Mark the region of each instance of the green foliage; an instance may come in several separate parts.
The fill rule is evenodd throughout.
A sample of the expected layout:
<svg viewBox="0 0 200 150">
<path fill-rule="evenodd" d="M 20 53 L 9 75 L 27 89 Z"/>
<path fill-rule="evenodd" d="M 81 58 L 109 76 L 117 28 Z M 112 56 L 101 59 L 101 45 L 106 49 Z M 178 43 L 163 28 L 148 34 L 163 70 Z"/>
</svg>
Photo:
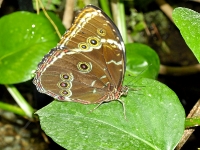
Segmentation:
<svg viewBox="0 0 200 150">
<path fill-rule="evenodd" d="M 200 62 L 200 42 L 199 41 L 200 37 L 200 15 L 199 13 L 189 9 L 185 8 L 176 8 L 173 12 L 173 18 L 174 22 L 179 29 L 186 43 L 192 51 L 196 57 L 199 62 Z"/>
<path fill-rule="evenodd" d="M 97 109 L 90 113 L 96 105 L 85 105 L 71 102 L 61 102 L 55 101 L 36 112 L 39 116 L 43 130 L 57 143 L 68 149 L 112 149 L 174 149 L 182 135 L 184 128 L 184 110 L 175 93 L 166 86 L 154 80 L 158 74 L 159 66 L 159 59 L 155 52 L 150 48 L 141 44 L 126 44 L 127 56 L 127 70 L 123 85 L 129 85 L 129 92 L 127 96 L 120 99 L 124 101 L 127 119 L 124 118 L 122 105 L 117 101 L 102 104 Z M 23 82 L 31 79 L 34 70 L 43 57 L 51 48 L 55 47 L 59 39 L 49 21 L 45 18 L 43 14 L 39 15 L 26 12 L 17 12 L 10 15 L 5 16 L 0 19 L 0 26 L 1 30 L 0 35 L 0 70 L 1 74 L 0 79 L 0 84 L 10 84 Z M 54 14 L 50 14 L 62 34 L 65 30 L 60 20 Z"/>
<path fill-rule="evenodd" d="M 5 16 L 0 19 L 0 30 L 1 28 L 0 37 L 0 73 L 1 71 L 0 82 L 2 84 L 11 84 L 23 82 L 31 79 L 33 74 L 33 70 L 35 70 L 37 65 L 45 54 L 52 48 L 55 47 L 59 39 L 53 27 L 46 18 L 43 13 L 39 15 L 27 12 L 16 12 L 9 15 Z M 53 13 L 49 13 L 55 23 L 59 24 L 58 27 L 63 34 L 65 30 L 63 26 L 61 26 L 61 22 Z"/>
</svg>

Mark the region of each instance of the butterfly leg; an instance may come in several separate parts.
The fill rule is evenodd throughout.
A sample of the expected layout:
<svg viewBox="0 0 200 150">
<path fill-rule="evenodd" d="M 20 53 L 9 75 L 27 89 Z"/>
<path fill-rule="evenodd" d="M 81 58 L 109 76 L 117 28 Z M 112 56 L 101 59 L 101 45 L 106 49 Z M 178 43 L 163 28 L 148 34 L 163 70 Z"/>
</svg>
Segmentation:
<svg viewBox="0 0 200 150">
<path fill-rule="evenodd" d="M 122 104 L 123 108 L 124 118 L 127 119 L 126 114 L 125 104 L 122 100 L 118 99 L 116 100 L 118 101 Z"/>
<path fill-rule="evenodd" d="M 91 113 L 96 109 L 103 103 L 105 102 L 103 101 L 100 103 L 91 110 L 87 113 Z"/>
<path fill-rule="evenodd" d="M 122 100 L 118 99 L 115 100 L 118 101 L 122 104 L 123 110 L 124 118 L 127 119 L 126 114 L 125 104 Z M 105 102 L 103 101 L 100 103 L 95 107 L 91 110 L 88 112 L 90 113 L 94 111 L 96 109 L 103 103 Z"/>
</svg>

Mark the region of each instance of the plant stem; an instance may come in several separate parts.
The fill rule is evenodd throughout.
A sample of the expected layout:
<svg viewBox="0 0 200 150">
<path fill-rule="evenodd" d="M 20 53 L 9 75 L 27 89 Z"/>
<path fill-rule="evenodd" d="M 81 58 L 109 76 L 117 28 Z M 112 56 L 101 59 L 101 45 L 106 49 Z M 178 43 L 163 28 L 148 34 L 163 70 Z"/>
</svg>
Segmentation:
<svg viewBox="0 0 200 150">
<path fill-rule="evenodd" d="M 113 19 L 117 26 L 122 36 L 123 40 L 125 44 L 128 42 L 127 37 L 126 27 L 125 16 L 124 6 L 123 2 L 122 2 L 119 0 L 116 2 L 111 2 L 112 11 L 113 17 Z"/>
<path fill-rule="evenodd" d="M 120 31 L 122 35 L 124 42 L 125 43 L 129 42 L 128 41 L 126 29 L 126 25 L 125 14 L 124 6 L 123 2 L 120 1 L 118 4 L 118 7 L 117 5 L 119 12 L 119 18 L 117 24 Z"/>
<path fill-rule="evenodd" d="M 33 118 L 33 114 L 34 110 L 27 102 L 19 92 L 13 85 L 5 85 L 8 91 L 12 96 L 17 103 L 19 105 L 26 115 L 27 116 L 30 118 Z"/>
<path fill-rule="evenodd" d="M 102 9 L 108 16 L 112 19 L 111 11 L 110 10 L 108 1 L 102 0 L 99 1 Z"/>
<path fill-rule="evenodd" d="M 13 105 L 1 102 L 0 103 L 0 108 L 7 111 L 12 112 L 21 116 L 26 116 L 25 112 L 20 108 L 16 106 L 13 106 Z"/>
</svg>

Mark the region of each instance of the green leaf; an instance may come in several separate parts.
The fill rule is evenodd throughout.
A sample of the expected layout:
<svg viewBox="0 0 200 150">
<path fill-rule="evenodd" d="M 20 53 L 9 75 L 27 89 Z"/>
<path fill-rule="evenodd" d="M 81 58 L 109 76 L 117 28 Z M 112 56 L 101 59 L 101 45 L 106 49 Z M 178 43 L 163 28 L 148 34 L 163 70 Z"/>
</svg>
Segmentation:
<svg viewBox="0 0 200 150">
<path fill-rule="evenodd" d="M 130 149 L 139 150 L 143 149 L 154 150 L 170 150 L 174 149 L 182 135 L 184 128 L 185 113 L 183 108 L 174 92 L 164 85 L 156 81 L 149 79 L 142 78 L 137 82 L 137 86 L 140 86 L 140 89 L 131 89 L 130 87 L 127 97 L 122 97 L 121 100 L 123 100 L 125 104 L 125 108 L 127 119 L 124 118 L 123 112 L 123 108 L 120 102 L 114 101 L 100 105 L 97 109 L 90 113 L 97 105 L 86 105 L 78 103 L 68 102 L 61 102 L 55 101 L 36 112 L 39 116 L 42 129 L 58 144 L 69 150 L 76 150 L 82 149 L 86 150 L 97 149 Z"/>
<path fill-rule="evenodd" d="M 56 46 L 59 39 L 53 27 L 42 13 L 39 15 L 27 12 L 16 12 L 9 15 L 5 16 L 0 19 L 0 30 L 1 28 L 0 37 L 0 73 L 1 71 L 0 82 L 2 84 L 11 84 L 23 82 L 32 79 L 33 70 L 35 70 L 37 65 L 41 60 L 44 55 L 51 49 Z M 50 14 L 53 18 L 55 22 L 59 27 L 61 33 L 64 33 L 65 30 L 61 22 L 58 18 L 56 20 L 55 14 Z"/>
<path fill-rule="evenodd" d="M 186 43 L 193 52 L 199 62 L 200 62 L 200 49 L 199 51 L 200 45 L 200 15 L 199 13 L 189 9 L 185 8 L 177 8 L 175 9 L 174 9 L 172 17 L 173 17 L 174 22 L 179 29 Z"/>
<path fill-rule="evenodd" d="M 126 44 L 125 47 L 126 45 L 127 65 L 126 70 L 127 70 L 126 74 L 131 74 L 132 76 L 136 76 L 140 75 L 140 77 L 143 77 L 155 79 L 157 77 L 159 70 L 160 63 L 159 58 L 155 51 L 153 50 L 149 47 L 143 44 L 135 43 L 131 44 Z"/>
</svg>

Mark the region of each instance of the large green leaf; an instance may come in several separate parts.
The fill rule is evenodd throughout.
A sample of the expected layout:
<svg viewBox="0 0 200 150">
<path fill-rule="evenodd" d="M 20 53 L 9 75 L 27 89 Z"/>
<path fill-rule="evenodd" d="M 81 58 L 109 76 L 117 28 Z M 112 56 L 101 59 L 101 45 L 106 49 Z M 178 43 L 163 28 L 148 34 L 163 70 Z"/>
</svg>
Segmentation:
<svg viewBox="0 0 200 150">
<path fill-rule="evenodd" d="M 173 17 L 174 22 L 179 29 L 186 43 L 190 48 L 191 49 L 198 60 L 200 63 L 200 41 L 199 43 L 200 35 L 200 15 L 199 13 L 189 9 L 185 8 L 178 8 L 174 9 L 172 17 Z"/>
<path fill-rule="evenodd" d="M 0 73 L 1 71 L 0 80 L 0 84 L 10 84 L 17 83 L 29 80 L 33 77 L 32 76 L 33 70 L 35 70 L 37 65 L 41 60 L 44 55 L 52 48 L 56 46 L 59 39 L 54 29 L 47 19 L 43 13 L 39 15 L 27 12 L 16 12 L 5 16 L 0 19 L 0 30 L 1 28 L 0 37 Z M 53 14 L 49 13 L 59 28 L 61 33 L 64 33 L 65 30 L 60 20 Z"/>
<path fill-rule="evenodd" d="M 88 113 L 98 105 L 85 105 L 77 103 L 67 102 L 61 102 L 55 101 L 35 113 L 39 115 L 42 128 L 46 133 L 48 135 L 56 142 L 67 149 L 87 149 L 144 149 L 174 149 L 182 135 L 184 128 L 184 121 L 185 117 L 184 110 L 177 97 L 173 91 L 172 91 L 166 86 L 154 80 L 146 79 L 141 77 L 156 78 L 159 68 L 159 59 L 156 53 L 150 47 L 140 44 L 126 44 L 127 56 L 127 71 L 124 83 L 135 86 L 129 87 L 129 92 L 127 97 L 120 98 L 124 101 L 127 119 L 124 118 L 122 105 L 117 101 L 102 104 L 102 105 L 90 113 Z M 136 76 L 140 76 L 135 83 L 132 75 Z"/>
<path fill-rule="evenodd" d="M 120 102 L 116 101 L 102 104 L 90 114 L 89 112 L 94 109 L 96 105 L 84 105 L 79 103 L 67 102 L 61 102 L 55 101 L 36 112 L 39 116 L 42 129 L 57 143 L 69 150 L 78 150 L 82 149 L 86 150 L 107 149 L 130 149 L 139 150 L 143 149 L 154 150 L 173 150 L 181 137 L 184 130 L 184 124 L 185 114 L 183 108 L 174 92 L 164 85 L 154 80 L 141 78 L 139 79 L 136 85 L 141 88 L 135 89 L 130 88 L 127 97 L 122 97 L 121 100 L 123 100 L 125 104 L 125 110 L 127 119 L 124 118 L 123 112 L 123 108 Z"/>
</svg>

